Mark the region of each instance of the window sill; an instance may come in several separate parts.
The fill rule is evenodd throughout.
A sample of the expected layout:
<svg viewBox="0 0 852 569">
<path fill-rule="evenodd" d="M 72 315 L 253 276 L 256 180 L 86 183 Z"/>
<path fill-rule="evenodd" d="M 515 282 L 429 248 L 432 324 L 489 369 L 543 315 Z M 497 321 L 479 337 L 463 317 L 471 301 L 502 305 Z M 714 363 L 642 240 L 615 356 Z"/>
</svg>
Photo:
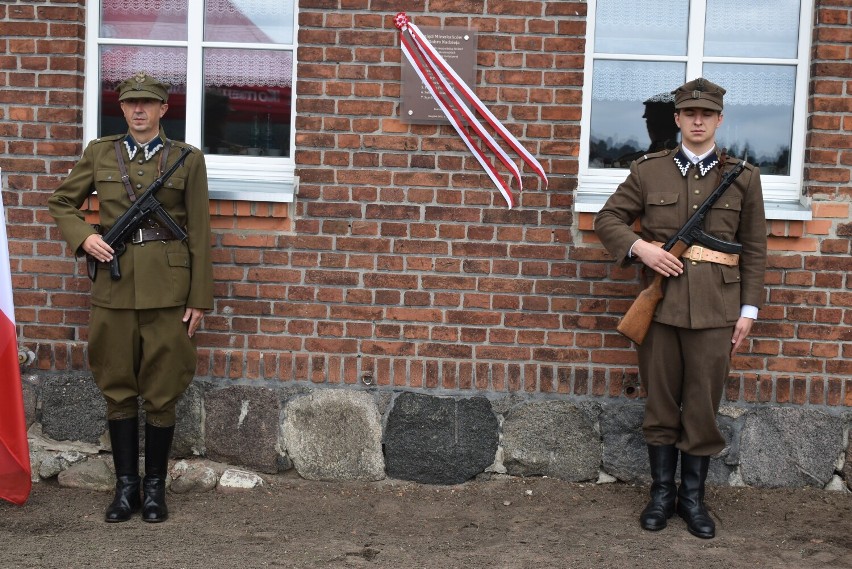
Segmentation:
<svg viewBox="0 0 852 569">
<path fill-rule="evenodd" d="M 209 199 L 214 200 L 224 200 L 281 203 L 293 203 L 297 192 L 298 184 L 298 177 L 294 177 L 289 180 L 264 181 L 258 180 L 247 180 L 216 178 L 208 178 Z"/>
<path fill-rule="evenodd" d="M 765 213 L 767 220 L 794 220 L 807 221 L 811 220 L 813 216 L 810 206 L 796 201 L 775 201 L 765 200 Z M 585 193 L 576 197 L 574 208 L 576 212 L 585 213 L 597 213 L 604 205 L 610 194 L 602 194 Z"/>
</svg>

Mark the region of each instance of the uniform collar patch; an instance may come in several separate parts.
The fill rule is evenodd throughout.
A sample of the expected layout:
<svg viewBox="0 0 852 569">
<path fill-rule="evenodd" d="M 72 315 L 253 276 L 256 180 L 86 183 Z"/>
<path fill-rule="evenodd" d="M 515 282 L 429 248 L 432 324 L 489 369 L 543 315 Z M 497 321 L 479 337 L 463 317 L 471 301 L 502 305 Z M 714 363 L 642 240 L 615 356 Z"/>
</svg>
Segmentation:
<svg viewBox="0 0 852 569">
<path fill-rule="evenodd" d="M 133 160 L 137 153 L 141 152 L 144 159 L 143 161 L 149 161 L 160 150 L 165 146 L 159 135 L 144 145 L 140 145 L 134 140 L 132 136 L 128 134 L 124 139 L 124 143 L 129 160 Z"/>
<path fill-rule="evenodd" d="M 718 156 L 715 152 L 711 152 L 710 154 L 696 164 L 701 177 L 703 177 L 714 167 L 719 164 L 720 161 Z M 690 160 L 683 151 L 682 149 L 679 149 L 674 158 L 675 163 L 683 176 L 685 177 L 692 164 Z"/>
</svg>

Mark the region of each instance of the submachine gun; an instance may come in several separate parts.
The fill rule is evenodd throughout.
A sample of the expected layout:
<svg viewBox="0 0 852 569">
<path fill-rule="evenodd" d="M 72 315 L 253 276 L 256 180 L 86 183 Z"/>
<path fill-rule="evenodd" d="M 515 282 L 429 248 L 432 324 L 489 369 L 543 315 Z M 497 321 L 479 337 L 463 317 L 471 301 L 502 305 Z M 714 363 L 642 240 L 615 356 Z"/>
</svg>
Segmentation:
<svg viewBox="0 0 852 569">
<path fill-rule="evenodd" d="M 192 151 L 190 148 L 184 148 L 177 160 L 169 169 L 152 182 L 142 195 L 136 199 L 128 210 L 123 213 L 103 236 L 103 240 L 113 249 L 114 254 L 110 264 L 110 276 L 113 281 L 121 278 L 119 263 L 119 257 L 126 251 L 126 242 L 131 239 L 134 233 L 141 229 L 143 222 L 151 216 L 156 216 L 164 225 L 170 229 L 174 237 L 182 241 L 186 240 L 188 236 L 182 227 L 176 223 L 156 198 L 156 194 L 180 166 Z M 94 281 L 97 275 L 97 260 L 87 253 L 87 272 L 90 279 Z"/>
<path fill-rule="evenodd" d="M 721 182 L 682 227 L 663 245 L 663 249 L 678 258 L 695 242 L 719 252 L 735 254 L 741 254 L 742 245 L 721 240 L 708 234 L 703 231 L 703 223 L 706 215 L 714 204 L 744 170 L 746 163 L 744 159 L 722 177 Z M 617 330 L 637 344 L 641 344 L 650 325 L 657 305 L 664 296 L 663 284 L 664 276 L 659 273 L 655 273 L 653 280 L 637 297 L 631 306 L 619 322 Z"/>
</svg>

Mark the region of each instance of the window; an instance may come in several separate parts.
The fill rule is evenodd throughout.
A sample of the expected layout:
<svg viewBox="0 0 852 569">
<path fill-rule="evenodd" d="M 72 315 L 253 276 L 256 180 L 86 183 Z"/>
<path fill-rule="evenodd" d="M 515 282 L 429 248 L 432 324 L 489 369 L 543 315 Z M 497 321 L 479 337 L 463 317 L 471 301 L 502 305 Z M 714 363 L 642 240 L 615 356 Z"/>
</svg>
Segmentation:
<svg viewBox="0 0 852 569">
<path fill-rule="evenodd" d="M 810 213 L 799 205 L 804 156 L 812 0 L 590 0 L 585 70 L 577 211 L 596 211 L 628 173 L 630 161 L 647 153 L 679 144 L 671 91 L 686 81 L 702 76 L 726 88 L 724 121 L 717 134 L 717 143 L 734 155 L 760 165 L 768 218 L 809 219 Z"/>
<path fill-rule="evenodd" d="M 260 201 L 293 202 L 295 180 L 293 87 L 295 75 L 295 0 L 152 0 L 144 3 L 132 0 L 100 0 L 88 4 L 84 134 L 86 140 L 127 131 L 114 90 L 120 82 L 142 70 L 170 84 L 169 109 L 161 123 L 168 137 L 203 148 L 207 162 L 211 198 Z"/>
</svg>

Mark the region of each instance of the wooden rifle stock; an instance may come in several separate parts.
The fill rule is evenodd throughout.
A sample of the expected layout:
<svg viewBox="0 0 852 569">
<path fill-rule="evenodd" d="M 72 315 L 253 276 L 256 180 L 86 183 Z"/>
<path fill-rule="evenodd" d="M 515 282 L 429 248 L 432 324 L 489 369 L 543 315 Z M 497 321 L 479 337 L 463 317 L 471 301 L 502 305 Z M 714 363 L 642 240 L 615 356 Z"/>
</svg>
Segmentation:
<svg viewBox="0 0 852 569">
<path fill-rule="evenodd" d="M 641 345 L 653 319 L 656 307 L 664 296 L 664 275 L 655 272 L 653 280 L 637 297 L 619 322 L 617 330 L 634 342 Z M 669 252 L 679 259 L 689 246 L 682 241 L 677 241 Z"/>
</svg>

